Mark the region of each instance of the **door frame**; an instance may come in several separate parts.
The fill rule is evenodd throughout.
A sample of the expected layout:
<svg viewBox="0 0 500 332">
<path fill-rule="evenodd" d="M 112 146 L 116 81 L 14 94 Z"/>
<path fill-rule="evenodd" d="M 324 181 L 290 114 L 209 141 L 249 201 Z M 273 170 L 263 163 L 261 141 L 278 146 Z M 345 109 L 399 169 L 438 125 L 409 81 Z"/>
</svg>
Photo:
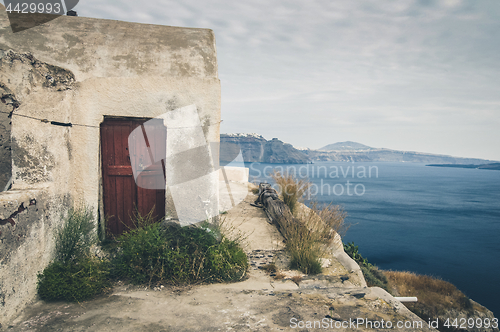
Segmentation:
<svg viewBox="0 0 500 332">
<path fill-rule="evenodd" d="M 145 122 L 149 120 L 154 119 L 153 117 L 137 117 L 125 116 L 107 115 L 103 115 L 101 120 L 99 124 L 99 134 L 98 165 L 98 182 L 99 186 L 98 191 L 98 209 L 97 213 L 98 217 L 98 235 L 101 240 L 109 238 L 108 230 L 107 225 L 107 220 L 105 212 L 104 199 L 103 159 L 103 150 L 101 138 L 101 126 L 104 121 L 109 120 L 132 121 L 141 121 Z M 165 182 L 165 207 L 164 216 L 168 215 L 167 214 L 167 185 Z"/>
</svg>

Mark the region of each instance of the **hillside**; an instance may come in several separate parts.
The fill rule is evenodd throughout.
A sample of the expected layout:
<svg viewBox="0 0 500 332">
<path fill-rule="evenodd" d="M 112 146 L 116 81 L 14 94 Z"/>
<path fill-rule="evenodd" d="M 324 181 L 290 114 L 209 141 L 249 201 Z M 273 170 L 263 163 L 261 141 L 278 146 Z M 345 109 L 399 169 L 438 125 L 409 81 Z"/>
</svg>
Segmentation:
<svg viewBox="0 0 500 332">
<path fill-rule="evenodd" d="M 285 143 L 276 138 L 271 140 L 267 140 L 260 135 L 254 134 L 221 134 L 221 152 L 220 157 L 221 163 L 228 163 L 235 159 L 241 149 L 244 161 L 249 162 L 280 163 L 309 163 L 313 161 L 365 162 L 402 162 L 436 164 L 468 164 L 475 165 L 490 164 L 495 161 L 473 158 L 464 158 L 444 155 L 407 151 L 403 151 L 380 148 L 375 148 L 362 144 L 350 141 L 336 143 L 327 145 L 318 150 L 310 149 L 298 149 L 287 143 Z"/>
<path fill-rule="evenodd" d="M 310 162 L 309 158 L 302 152 L 293 147 L 291 144 L 285 143 L 275 138 L 268 140 L 261 136 L 256 134 L 220 134 L 220 141 L 221 146 L 220 151 L 220 158 L 221 164 L 225 164 L 234 160 L 238 155 L 241 149 L 244 162 L 281 163 L 301 164 Z"/>
<path fill-rule="evenodd" d="M 332 144 L 330 144 L 319 149 L 319 150 L 330 151 L 334 150 L 337 151 L 363 151 L 370 150 L 374 149 L 370 147 L 362 144 L 350 141 L 346 141 L 344 142 L 339 142 Z"/>
<path fill-rule="evenodd" d="M 301 150 L 306 156 L 315 161 L 335 161 L 358 162 L 400 162 L 421 163 L 444 164 L 473 164 L 477 165 L 482 164 L 491 163 L 491 161 L 482 159 L 472 158 L 467 158 L 455 157 L 447 155 L 442 155 L 408 151 L 403 151 L 387 149 L 378 149 L 372 148 L 369 150 L 360 151 L 354 150 L 335 150 L 327 151 L 306 149 L 308 150 Z"/>
</svg>

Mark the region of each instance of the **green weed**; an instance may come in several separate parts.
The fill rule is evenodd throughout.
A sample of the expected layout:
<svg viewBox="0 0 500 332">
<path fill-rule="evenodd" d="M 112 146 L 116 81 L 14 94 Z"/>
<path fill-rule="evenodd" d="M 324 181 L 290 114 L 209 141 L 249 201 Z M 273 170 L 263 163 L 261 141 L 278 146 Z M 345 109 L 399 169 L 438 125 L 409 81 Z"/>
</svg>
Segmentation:
<svg viewBox="0 0 500 332">
<path fill-rule="evenodd" d="M 361 269 L 366 282 L 369 287 L 379 287 L 384 289 L 390 293 L 390 291 L 387 278 L 385 274 L 375 266 L 368 262 L 368 260 L 361 255 L 358 251 L 358 246 L 352 242 L 344 245 L 344 251 L 354 260 L 357 262 Z"/>
<path fill-rule="evenodd" d="M 141 223 L 137 228 L 125 233 L 117 239 L 118 243 L 117 255 L 113 261 L 113 273 L 115 277 L 126 278 L 136 284 L 150 284 L 159 282 L 173 284 L 203 282 L 215 282 L 237 280 L 244 276 L 248 266 L 247 257 L 237 242 L 226 239 L 218 230 L 206 226 L 202 227 L 187 226 L 183 227 L 172 225 L 163 227 L 158 223 Z"/>
<path fill-rule="evenodd" d="M 107 263 L 95 258 L 84 258 L 77 261 L 67 264 L 57 261 L 51 263 L 43 272 L 38 274 L 37 290 L 39 295 L 43 300 L 50 301 L 64 300 L 71 302 L 80 302 L 91 298 L 98 294 L 102 293 L 104 289 L 110 285 L 108 277 L 109 271 Z"/>
<path fill-rule="evenodd" d="M 80 301 L 88 299 L 102 292 L 109 284 L 108 278 L 109 270 L 107 263 L 96 258 L 92 258 L 90 254 L 90 248 L 97 240 L 93 222 L 94 217 L 91 209 L 87 207 L 83 207 L 70 210 L 60 230 L 55 233 L 55 245 L 56 251 L 55 260 L 45 268 L 43 272 L 37 275 L 37 291 L 41 298 L 48 301 L 60 300 L 73 301 Z"/>
<path fill-rule="evenodd" d="M 82 207 L 80 208 L 71 208 L 63 225 L 56 233 L 55 239 L 56 261 L 63 263 L 68 263 L 80 259 L 89 255 L 91 246 L 97 243 L 97 235 L 95 232 L 95 226 L 93 222 L 94 218 L 93 211 L 87 207 Z"/>
</svg>

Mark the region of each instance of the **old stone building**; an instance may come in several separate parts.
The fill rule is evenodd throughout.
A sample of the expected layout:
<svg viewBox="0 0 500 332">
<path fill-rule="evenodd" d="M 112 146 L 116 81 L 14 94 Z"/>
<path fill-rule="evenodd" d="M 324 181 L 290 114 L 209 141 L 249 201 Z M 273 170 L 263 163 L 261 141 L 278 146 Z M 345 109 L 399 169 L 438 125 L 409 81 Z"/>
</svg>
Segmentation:
<svg viewBox="0 0 500 332">
<path fill-rule="evenodd" d="M 182 223 L 193 223 L 218 214 L 218 153 L 220 110 L 220 92 L 214 35 L 211 30 L 130 23 L 108 20 L 63 16 L 36 27 L 13 33 L 3 7 L 0 16 L 0 190 L 7 189 L 0 194 L 0 325 L 12 319 L 24 305 L 36 296 L 36 276 L 52 259 L 54 250 L 53 235 L 70 206 L 86 204 L 96 212 L 96 228 L 103 237 L 106 232 L 119 234 L 134 208 L 144 213 L 153 208 L 158 217 L 166 216 Z M 139 133 L 139 138 L 131 142 L 132 133 Z"/>
</svg>

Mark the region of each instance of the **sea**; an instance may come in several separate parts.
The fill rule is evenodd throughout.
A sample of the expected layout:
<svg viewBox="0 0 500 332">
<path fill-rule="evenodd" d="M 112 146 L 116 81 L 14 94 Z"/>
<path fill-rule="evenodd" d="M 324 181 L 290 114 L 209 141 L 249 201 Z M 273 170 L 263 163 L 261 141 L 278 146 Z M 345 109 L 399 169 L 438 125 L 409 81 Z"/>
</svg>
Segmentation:
<svg viewBox="0 0 500 332">
<path fill-rule="evenodd" d="M 306 204 L 316 201 L 321 204 L 341 205 L 347 214 L 346 222 L 352 225 L 343 238 L 344 243 L 353 242 L 359 247 L 359 252 L 373 264 L 384 270 L 409 271 L 441 278 L 452 283 L 469 297 L 492 311 L 496 317 L 500 316 L 500 171 L 494 170 L 432 167 L 414 163 L 372 163 L 318 162 L 314 164 L 282 164 L 248 163 L 244 165 L 250 169 L 250 181 L 273 183 L 270 174 L 275 170 L 293 173 L 299 178 L 307 178 L 313 185 L 309 193 L 305 195 Z"/>
</svg>

